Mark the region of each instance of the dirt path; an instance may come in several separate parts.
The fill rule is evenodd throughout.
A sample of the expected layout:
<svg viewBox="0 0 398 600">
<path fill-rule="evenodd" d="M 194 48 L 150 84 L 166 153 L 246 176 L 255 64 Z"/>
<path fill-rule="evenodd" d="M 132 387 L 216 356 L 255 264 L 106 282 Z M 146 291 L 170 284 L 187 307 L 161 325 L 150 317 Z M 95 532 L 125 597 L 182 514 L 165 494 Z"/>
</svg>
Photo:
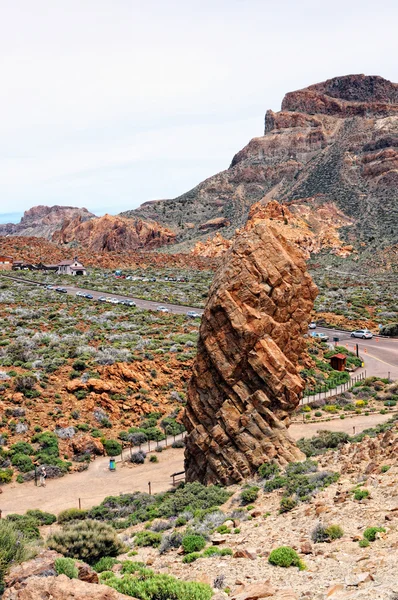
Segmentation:
<svg viewBox="0 0 398 600">
<path fill-rule="evenodd" d="M 148 491 L 148 482 L 151 481 L 151 488 L 154 493 L 164 491 L 170 488 L 171 481 L 170 474 L 183 470 L 183 449 L 168 449 L 158 455 L 159 463 L 152 463 L 136 466 L 129 463 L 118 463 L 115 473 L 108 470 L 109 459 L 105 457 L 98 459 L 90 465 L 88 470 L 66 476 L 60 479 L 48 480 L 46 488 L 36 487 L 33 482 L 22 484 L 13 483 L 2 487 L 2 493 L 0 497 L 0 506 L 3 516 L 13 512 L 22 513 L 29 509 L 37 508 L 57 514 L 62 510 L 73 507 L 79 508 L 79 497 L 81 501 L 81 507 L 86 509 L 100 503 L 106 496 L 135 491 Z M 356 433 L 380 423 L 384 422 L 390 418 L 392 414 L 374 414 L 367 416 L 359 416 L 343 420 L 339 419 L 320 423 L 308 424 L 296 424 L 291 426 L 290 432 L 295 439 L 316 435 L 318 429 L 325 429 L 333 431 L 343 431 L 352 434 L 354 425 Z"/>
</svg>

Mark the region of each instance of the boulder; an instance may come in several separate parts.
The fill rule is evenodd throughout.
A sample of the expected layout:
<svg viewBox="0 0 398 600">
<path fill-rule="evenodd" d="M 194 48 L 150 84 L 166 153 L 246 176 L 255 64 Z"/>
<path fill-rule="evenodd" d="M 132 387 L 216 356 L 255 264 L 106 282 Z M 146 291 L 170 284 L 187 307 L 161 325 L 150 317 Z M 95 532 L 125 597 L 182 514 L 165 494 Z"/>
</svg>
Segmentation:
<svg viewBox="0 0 398 600">
<path fill-rule="evenodd" d="M 10 588 L 7 588 L 3 596 L 3 600 L 41 600 L 45 599 L 52 600 L 131 600 L 131 596 L 124 595 L 105 585 L 92 584 L 76 579 L 70 579 L 65 575 L 58 576 L 34 576 Z"/>
<path fill-rule="evenodd" d="M 73 439 L 72 444 L 73 451 L 75 455 L 82 455 L 86 454 L 99 455 L 104 455 L 104 448 L 102 443 L 98 439 L 94 438 L 87 434 L 82 434 L 77 436 Z"/>
<path fill-rule="evenodd" d="M 264 462 L 275 461 L 282 465 L 305 458 L 288 433 L 290 416 L 298 404 L 305 385 L 298 372 L 298 362 L 305 349 L 304 333 L 306 333 L 317 289 L 308 273 L 302 253 L 260 220 L 239 234 L 225 256 L 212 285 L 201 323 L 197 354 L 188 390 L 187 404 L 183 418 L 188 434 L 186 440 L 185 465 L 187 481 L 198 480 L 206 484 L 212 483 L 233 484 L 253 475 Z"/>
</svg>

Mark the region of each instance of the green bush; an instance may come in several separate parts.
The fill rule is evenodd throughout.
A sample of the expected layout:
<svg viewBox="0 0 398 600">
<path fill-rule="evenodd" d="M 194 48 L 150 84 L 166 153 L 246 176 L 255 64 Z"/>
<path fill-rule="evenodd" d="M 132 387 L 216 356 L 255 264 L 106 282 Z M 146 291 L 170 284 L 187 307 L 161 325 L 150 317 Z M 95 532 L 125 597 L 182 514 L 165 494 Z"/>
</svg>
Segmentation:
<svg viewBox="0 0 398 600">
<path fill-rule="evenodd" d="M 216 485 L 205 486 L 197 482 L 180 485 L 175 491 L 163 499 L 159 507 L 159 512 L 160 516 L 167 517 L 176 516 L 189 507 L 191 510 L 217 507 L 227 501 L 231 494 L 229 491 Z"/>
<path fill-rule="evenodd" d="M 79 559 L 91 564 L 95 563 L 101 558 L 105 556 L 115 556 L 120 553 L 122 549 L 122 545 L 116 534 L 115 530 L 110 525 L 93 520 L 86 519 L 85 521 L 79 521 L 70 523 L 63 526 L 62 530 L 51 535 L 48 539 L 47 543 L 50 548 L 68 557 Z"/>
<path fill-rule="evenodd" d="M 358 488 L 354 490 L 354 498 L 355 500 L 360 501 L 369 497 L 370 494 L 368 490 Z"/>
<path fill-rule="evenodd" d="M 344 533 L 343 529 L 338 525 L 329 525 L 325 531 L 328 536 L 330 540 L 335 540 L 340 538 L 343 537 Z"/>
<path fill-rule="evenodd" d="M 265 463 L 260 466 L 258 470 L 258 473 L 261 478 L 264 479 L 268 480 L 275 476 L 279 474 L 280 470 L 280 467 L 275 463 L 271 462 L 269 463 Z"/>
<path fill-rule="evenodd" d="M 121 578 L 110 572 L 103 573 L 101 576 L 101 582 L 115 589 L 119 592 L 129 596 L 143 600 L 210 600 L 213 594 L 212 588 L 207 584 L 195 582 L 188 582 L 176 579 L 172 576 L 164 574 L 156 574 L 152 571 L 141 566 L 136 566 L 136 574 L 126 574 Z"/>
<path fill-rule="evenodd" d="M 375 541 L 377 532 L 378 533 L 385 532 L 385 528 L 381 527 L 370 527 L 364 530 L 364 538 L 371 542 Z"/>
<path fill-rule="evenodd" d="M 272 479 L 266 481 L 263 488 L 265 492 L 270 492 L 277 489 L 280 489 L 286 486 L 287 482 L 287 478 L 282 476 L 277 476 Z"/>
<path fill-rule="evenodd" d="M 362 548 L 368 547 L 370 544 L 369 540 L 365 538 L 360 540 L 359 541 L 359 546 Z"/>
<path fill-rule="evenodd" d="M 185 564 L 189 564 L 195 561 L 201 557 L 201 554 L 198 552 L 193 552 L 183 556 L 182 561 Z"/>
<path fill-rule="evenodd" d="M 83 520 L 87 517 L 88 511 L 80 509 L 74 508 L 70 508 L 60 512 L 57 519 L 60 524 L 66 523 L 72 521 Z"/>
<path fill-rule="evenodd" d="M 255 486 L 251 486 L 243 490 L 240 495 L 241 504 L 244 505 L 248 505 L 255 501 L 258 497 L 259 487 Z"/>
<path fill-rule="evenodd" d="M 286 546 L 283 546 L 273 550 L 270 554 L 268 559 L 269 563 L 273 565 L 282 567 L 287 568 L 291 566 L 296 566 L 301 570 L 305 570 L 305 565 L 301 560 L 297 552 L 290 547 Z"/>
<path fill-rule="evenodd" d="M 66 558 L 62 557 L 56 559 L 54 564 L 56 573 L 59 575 L 63 574 L 72 579 L 78 578 L 79 572 L 75 564 L 75 560 L 71 558 Z"/>
<path fill-rule="evenodd" d="M 157 456 L 155 455 L 151 455 L 149 459 L 150 462 L 154 463 L 158 463 L 159 461 Z"/>
<path fill-rule="evenodd" d="M 13 475 L 13 471 L 11 468 L 7 468 L 5 469 L 0 469 L 0 484 L 3 483 L 10 483 L 12 480 Z"/>
<path fill-rule="evenodd" d="M 39 525 L 50 525 L 57 521 L 57 517 L 53 514 L 46 512 L 44 512 L 38 509 L 31 509 L 26 512 L 26 515 L 35 519 L 41 524 Z"/>
<path fill-rule="evenodd" d="M 30 557 L 30 552 L 27 539 L 18 528 L 15 522 L 4 520 L 0 520 L 0 595 L 4 589 L 3 579 L 11 564 L 18 564 L 26 560 Z"/>
<path fill-rule="evenodd" d="M 11 514 L 6 517 L 6 520 L 14 523 L 18 531 L 27 539 L 32 540 L 40 538 L 39 523 L 37 519 L 27 515 Z"/>
<path fill-rule="evenodd" d="M 160 533 L 150 531 L 149 530 L 138 532 L 135 536 L 134 541 L 137 546 L 150 546 L 157 547 L 160 545 L 162 538 L 162 534 Z"/>
<path fill-rule="evenodd" d="M 113 566 L 118 563 L 117 559 L 113 557 L 112 557 L 107 556 L 103 557 L 93 565 L 93 569 L 98 573 L 101 573 L 105 571 L 111 571 Z"/>
<path fill-rule="evenodd" d="M 188 534 L 183 537 L 182 542 L 182 546 L 185 553 L 186 554 L 197 552 L 201 551 L 206 545 L 206 541 L 204 537 L 200 535 L 194 534 Z"/>
<path fill-rule="evenodd" d="M 34 464 L 31 459 L 30 457 L 25 454 L 19 453 L 15 453 L 17 454 L 12 455 L 11 460 L 12 465 L 18 468 L 20 471 L 25 473 L 30 471 L 34 469 Z"/>
<path fill-rule="evenodd" d="M 122 446 L 117 440 L 109 439 L 108 440 L 104 440 L 103 444 L 106 452 L 108 456 L 114 456 L 112 457 L 118 456 L 121 454 L 122 450 Z"/>
<path fill-rule="evenodd" d="M 386 473 L 391 467 L 391 465 L 383 465 L 381 468 L 381 472 L 384 473 Z"/>
<path fill-rule="evenodd" d="M 279 512 L 282 513 L 288 512 L 294 509 L 297 505 L 297 501 L 294 498 L 283 496 L 280 502 L 280 507 Z"/>
</svg>

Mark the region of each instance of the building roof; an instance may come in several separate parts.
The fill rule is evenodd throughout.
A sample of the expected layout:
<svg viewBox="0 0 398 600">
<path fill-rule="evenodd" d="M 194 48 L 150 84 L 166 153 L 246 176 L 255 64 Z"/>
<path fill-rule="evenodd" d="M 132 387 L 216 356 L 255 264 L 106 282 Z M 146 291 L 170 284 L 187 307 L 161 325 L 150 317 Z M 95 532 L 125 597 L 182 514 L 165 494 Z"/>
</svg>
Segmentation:
<svg viewBox="0 0 398 600">
<path fill-rule="evenodd" d="M 73 260 L 64 260 L 60 262 L 59 261 L 58 266 L 68 266 L 72 265 L 75 261 Z"/>
<path fill-rule="evenodd" d="M 339 353 L 336 354 L 331 357 L 332 358 L 345 359 L 347 358 L 345 354 Z"/>
<path fill-rule="evenodd" d="M 0 258 L 4 258 L 12 260 L 12 257 L 7 255 L 0 254 Z"/>
</svg>

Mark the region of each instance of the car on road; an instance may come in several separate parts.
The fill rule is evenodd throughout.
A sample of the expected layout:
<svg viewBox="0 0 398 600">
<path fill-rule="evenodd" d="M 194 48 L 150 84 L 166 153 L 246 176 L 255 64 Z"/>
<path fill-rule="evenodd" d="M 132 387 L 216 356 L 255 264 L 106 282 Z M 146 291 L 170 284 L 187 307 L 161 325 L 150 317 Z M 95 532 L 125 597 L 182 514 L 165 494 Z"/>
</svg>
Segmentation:
<svg viewBox="0 0 398 600">
<path fill-rule="evenodd" d="M 84 297 L 87 299 L 93 299 L 93 295 L 92 295 L 88 293 L 84 294 Z"/>
<path fill-rule="evenodd" d="M 361 329 L 351 332 L 351 337 L 365 339 L 371 339 L 373 338 L 373 334 L 367 329 Z"/>
<path fill-rule="evenodd" d="M 76 296 L 79 297 L 85 297 L 85 293 L 80 291 L 78 291 L 77 293 L 76 291 Z"/>
<path fill-rule="evenodd" d="M 60 293 L 67 293 L 67 289 L 62 287 L 58 287 L 54 290 Z"/>
<path fill-rule="evenodd" d="M 49 290 L 51 290 L 55 288 L 51 285 L 46 285 L 45 288 Z"/>
<path fill-rule="evenodd" d="M 167 307 L 163 306 L 159 306 L 155 309 L 158 311 L 165 313 L 169 313 L 169 309 Z"/>
<path fill-rule="evenodd" d="M 198 313 L 194 311 L 188 311 L 185 315 L 191 318 L 201 318 L 201 315 Z"/>
<path fill-rule="evenodd" d="M 134 301 L 127 299 L 123 300 L 120 300 L 119 303 L 125 306 L 134 307 L 136 306 L 136 303 Z"/>
<path fill-rule="evenodd" d="M 318 339 L 321 341 L 325 342 L 329 340 L 329 336 L 327 334 L 320 332 L 312 332 L 311 335 L 312 338 Z"/>
<path fill-rule="evenodd" d="M 97 298 L 99 299 L 96 299 L 100 302 L 107 302 L 107 301 L 106 297 L 101 297 L 103 296 Z"/>
<path fill-rule="evenodd" d="M 315 323 L 317 322 L 311 322 L 308 327 L 310 329 L 316 329 L 317 324 Z"/>
<path fill-rule="evenodd" d="M 113 304 L 119 304 L 120 301 L 116 298 L 112 297 L 114 298 L 112 298 L 108 301 Z"/>
</svg>

